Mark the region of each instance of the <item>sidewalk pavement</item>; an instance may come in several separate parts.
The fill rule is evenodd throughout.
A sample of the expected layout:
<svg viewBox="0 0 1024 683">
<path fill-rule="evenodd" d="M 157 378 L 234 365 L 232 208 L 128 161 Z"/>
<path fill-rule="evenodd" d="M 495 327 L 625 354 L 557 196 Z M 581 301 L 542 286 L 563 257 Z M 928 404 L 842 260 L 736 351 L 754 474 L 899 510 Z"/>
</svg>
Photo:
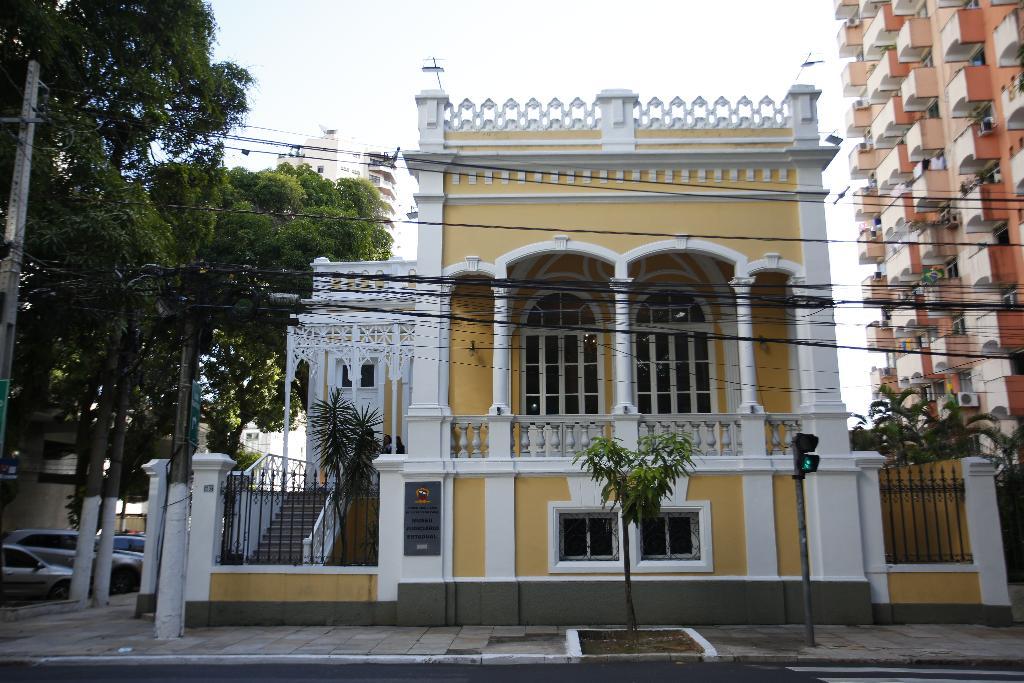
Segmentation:
<svg viewBox="0 0 1024 683">
<path fill-rule="evenodd" d="M 16 622 L 0 623 L 0 663 L 93 661 L 106 664 L 118 660 L 134 663 L 159 660 L 216 662 L 258 661 L 417 662 L 421 661 L 477 663 L 570 662 L 564 628 L 549 626 L 375 627 L 328 626 L 216 627 L 189 629 L 181 640 L 155 641 L 152 619 L 134 619 L 134 595 L 115 596 L 110 607 L 58 614 L 43 615 Z M 1001 628 L 965 625 L 869 626 L 817 626 L 818 648 L 805 648 L 801 626 L 735 626 L 701 627 L 696 629 L 717 651 L 717 661 L 769 662 L 902 663 L 1024 665 L 1024 626 Z"/>
</svg>

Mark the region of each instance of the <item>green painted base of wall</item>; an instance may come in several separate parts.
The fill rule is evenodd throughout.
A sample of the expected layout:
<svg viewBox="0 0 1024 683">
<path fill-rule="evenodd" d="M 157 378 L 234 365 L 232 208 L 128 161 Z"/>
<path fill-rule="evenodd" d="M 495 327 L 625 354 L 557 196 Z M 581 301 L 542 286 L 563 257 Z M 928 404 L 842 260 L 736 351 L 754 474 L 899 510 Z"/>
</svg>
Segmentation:
<svg viewBox="0 0 1024 683">
<path fill-rule="evenodd" d="M 396 623 L 396 602 L 367 603 L 363 602 L 246 602 L 187 602 L 185 612 L 185 627 L 217 626 L 280 625 L 392 625 Z"/>
<path fill-rule="evenodd" d="M 146 594 L 138 593 L 136 601 L 135 616 L 139 617 L 145 614 L 150 614 L 155 612 L 156 606 L 156 594 Z"/>
<path fill-rule="evenodd" d="M 1014 623 L 1010 606 L 997 606 L 972 604 L 876 604 L 871 606 L 875 617 L 875 623 L 884 624 L 919 623 L 978 624 L 992 626 L 1010 626 Z"/>
</svg>

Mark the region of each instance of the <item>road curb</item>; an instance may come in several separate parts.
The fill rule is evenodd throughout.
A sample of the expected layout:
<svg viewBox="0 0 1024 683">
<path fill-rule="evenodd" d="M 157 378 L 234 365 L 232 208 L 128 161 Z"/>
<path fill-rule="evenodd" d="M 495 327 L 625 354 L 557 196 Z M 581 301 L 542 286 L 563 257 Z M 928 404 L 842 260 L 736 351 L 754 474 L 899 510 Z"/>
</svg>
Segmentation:
<svg viewBox="0 0 1024 683">
<path fill-rule="evenodd" d="M 92 655 L 0 657 L 0 667 L 29 666 L 97 666 L 157 664 L 194 664 L 217 665 L 258 664 L 313 664 L 336 665 L 375 664 L 510 665 L 541 664 L 590 664 L 636 662 L 772 664 L 839 666 L 909 666 L 1024 667 L 1024 658 L 940 657 L 874 657 L 870 658 L 840 657 L 825 658 L 812 655 L 785 656 L 773 655 L 685 654 L 681 653 L 592 655 L 511 654 L 495 653 L 470 655 L 305 655 L 214 654 L 208 655 L 157 654 L 151 655 Z"/>
</svg>

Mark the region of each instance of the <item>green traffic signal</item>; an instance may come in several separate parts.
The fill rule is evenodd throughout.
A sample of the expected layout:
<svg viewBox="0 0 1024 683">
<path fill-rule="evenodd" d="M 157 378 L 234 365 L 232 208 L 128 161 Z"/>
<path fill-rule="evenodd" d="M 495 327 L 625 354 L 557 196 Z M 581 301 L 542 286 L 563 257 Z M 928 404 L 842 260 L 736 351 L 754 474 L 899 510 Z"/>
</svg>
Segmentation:
<svg viewBox="0 0 1024 683">
<path fill-rule="evenodd" d="M 817 471 L 820 461 L 820 456 L 813 453 L 804 453 L 799 460 L 799 471 L 803 474 L 813 473 Z"/>
</svg>

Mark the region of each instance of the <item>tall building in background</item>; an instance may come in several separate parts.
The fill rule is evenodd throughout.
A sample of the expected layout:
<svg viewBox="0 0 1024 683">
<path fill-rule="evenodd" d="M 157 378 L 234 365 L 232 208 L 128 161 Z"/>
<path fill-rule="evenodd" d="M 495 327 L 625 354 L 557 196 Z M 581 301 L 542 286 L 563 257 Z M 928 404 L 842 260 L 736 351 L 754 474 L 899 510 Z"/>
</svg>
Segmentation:
<svg viewBox="0 0 1024 683">
<path fill-rule="evenodd" d="M 863 297 L 889 302 L 868 329 L 868 343 L 875 348 L 931 351 L 930 355 L 889 351 L 885 367 L 873 369 L 873 386 L 917 387 L 931 400 L 952 391 L 963 406 L 976 407 L 1003 417 L 1008 428 L 1024 414 L 1024 311 L 997 310 L 1000 303 L 1017 304 L 1024 266 L 1020 247 L 1024 184 L 1024 96 L 1021 92 L 1019 9 L 1016 0 L 834 0 L 836 18 L 845 21 L 838 34 L 840 56 L 854 58 L 843 69 L 844 94 L 855 99 L 847 113 L 847 136 L 864 139 L 850 154 L 851 177 L 869 182 L 856 196 L 856 218 L 862 221 L 860 263 L 874 265 L 877 271 L 864 281 Z M 1001 355 L 1011 358 L 968 358 L 956 353 Z"/>
<path fill-rule="evenodd" d="M 324 129 L 321 137 L 308 138 L 302 145 L 296 145 L 288 154 L 278 154 L 278 163 L 287 163 L 294 166 L 306 164 L 323 177 L 332 180 L 344 178 L 363 178 L 369 180 L 379 191 L 394 213 L 398 212 L 397 199 L 397 186 L 394 168 L 394 157 L 390 154 L 372 151 L 364 144 L 351 139 L 338 137 L 337 130 Z"/>
</svg>

